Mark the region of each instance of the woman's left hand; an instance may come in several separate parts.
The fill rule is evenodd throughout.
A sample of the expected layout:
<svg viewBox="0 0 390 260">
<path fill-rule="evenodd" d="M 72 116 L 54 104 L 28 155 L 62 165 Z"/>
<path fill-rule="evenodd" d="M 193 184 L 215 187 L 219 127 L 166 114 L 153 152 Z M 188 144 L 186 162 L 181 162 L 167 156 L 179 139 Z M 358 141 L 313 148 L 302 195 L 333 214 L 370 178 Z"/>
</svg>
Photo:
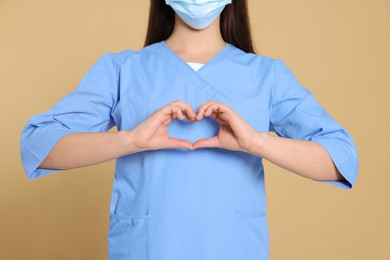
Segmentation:
<svg viewBox="0 0 390 260">
<path fill-rule="evenodd" d="M 237 112 L 225 104 L 211 100 L 209 100 L 198 108 L 196 115 L 196 120 L 201 121 L 204 116 L 213 116 L 220 125 L 219 135 L 212 137 L 198 140 L 193 144 L 193 148 L 195 149 L 203 147 L 213 147 L 246 152 L 249 152 L 254 149 L 254 145 L 257 139 L 257 133 L 254 128 L 247 123 L 244 119 L 237 114 Z"/>
</svg>

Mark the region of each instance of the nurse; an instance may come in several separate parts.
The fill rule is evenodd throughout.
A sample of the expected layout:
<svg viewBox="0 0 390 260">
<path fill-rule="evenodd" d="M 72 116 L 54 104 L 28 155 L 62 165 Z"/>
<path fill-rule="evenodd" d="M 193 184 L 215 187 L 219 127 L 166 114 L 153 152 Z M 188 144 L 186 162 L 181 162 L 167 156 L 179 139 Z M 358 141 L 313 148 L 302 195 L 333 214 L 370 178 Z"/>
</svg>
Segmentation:
<svg viewBox="0 0 390 260">
<path fill-rule="evenodd" d="M 95 164 L 115 159 L 115 173 L 110 208 L 110 224 L 108 237 L 109 259 L 152 260 L 234 260 L 269 259 L 269 249 L 263 162 L 263 158 L 302 177 L 348 189 L 353 188 L 358 172 L 357 150 L 351 135 L 322 108 L 308 89 L 302 86 L 283 61 L 255 54 L 252 45 L 246 0 L 151 0 L 148 30 L 144 48 L 104 54 L 96 62 L 80 82 L 79 86 L 47 111 L 30 118 L 21 132 L 21 157 L 28 179 L 34 179 L 52 173 Z M 106 132 L 116 125 L 118 132 Z M 276 137 L 267 133 L 275 131 Z"/>
</svg>

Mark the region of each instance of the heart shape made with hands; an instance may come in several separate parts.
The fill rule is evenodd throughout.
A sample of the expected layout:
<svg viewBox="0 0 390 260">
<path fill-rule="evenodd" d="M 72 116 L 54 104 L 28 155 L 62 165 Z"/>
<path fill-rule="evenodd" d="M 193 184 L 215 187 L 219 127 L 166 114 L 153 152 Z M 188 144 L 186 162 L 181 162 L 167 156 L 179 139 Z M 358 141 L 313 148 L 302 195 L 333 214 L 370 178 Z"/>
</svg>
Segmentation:
<svg viewBox="0 0 390 260">
<path fill-rule="evenodd" d="M 191 111 L 189 116 L 187 113 L 188 105 L 179 104 L 180 109 L 174 108 L 174 113 L 177 120 L 172 120 L 168 126 L 168 133 L 169 137 L 177 140 L 180 139 L 192 144 L 192 149 L 205 148 L 222 148 L 231 150 L 244 151 L 248 150 L 244 147 L 252 146 L 251 141 L 255 139 L 253 128 L 239 116 L 236 111 L 223 103 L 212 101 L 208 101 L 199 107 L 197 112 Z M 195 118 L 189 118 L 194 114 L 195 114 Z"/>
<path fill-rule="evenodd" d="M 147 140 L 149 146 L 158 148 L 162 147 L 175 148 L 186 148 L 192 150 L 200 148 L 221 148 L 231 150 L 248 152 L 254 146 L 253 142 L 258 140 L 257 132 L 232 108 L 222 103 L 210 100 L 201 105 L 196 113 L 189 104 L 181 101 L 174 101 L 157 110 L 150 116 L 151 120 L 144 124 L 139 125 L 137 129 L 140 133 L 140 137 L 151 138 Z M 150 135 L 144 133 L 148 131 Z"/>
<path fill-rule="evenodd" d="M 187 115 L 185 115 L 183 120 L 176 118 L 168 126 L 168 133 L 171 138 L 182 139 L 186 140 L 194 144 L 199 140 L 210 138 L 217 136 L 221 127 L 219 123 L 211 116 L 204 116 L 199 120 L 190 120 Z"/>
</svg>

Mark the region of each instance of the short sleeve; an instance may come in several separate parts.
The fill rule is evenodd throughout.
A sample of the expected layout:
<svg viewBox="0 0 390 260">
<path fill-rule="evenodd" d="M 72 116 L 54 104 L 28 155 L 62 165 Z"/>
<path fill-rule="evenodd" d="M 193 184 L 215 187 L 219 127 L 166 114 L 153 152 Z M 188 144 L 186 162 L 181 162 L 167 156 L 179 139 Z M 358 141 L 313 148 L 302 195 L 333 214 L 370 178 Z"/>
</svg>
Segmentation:
<svg viewBox="0 0 390 260">
<path fill-rule="evenodd" d="M 346 181 L 323 181 L 323 182 L 347 189 L 353 188 L 356 180 L 358 171 L 358 159 L 357 150 L 352 136 L 339 124 L 335 121 L 332 117 L 316 100 L 311 92 L 300 84 L 298 80 L 282 60 L 276 60 L 274 71 L 274 82 L 271 93 L 270 114 L 270 131 L 274 131 L 277 135 L 282 137 L 313 141 L 321 145 L 328 153 L 338 169 Z"/>
<path fill-rule="evenodd" d="M 102 132 L 107 131 L 115 125 L 112 115 L 112 110 L 116 103 L 117 97 L 118 82 L 117 69 L 110 53 L 106 53 L 99 58 L 92 67 L 82 79 L 76 89 L 71 92 L 58 101 L 55 105 L 46 112 L 34 115 L 27 122 L 22 131 L 20 138 L 20 148 L 22 162 L 25 172 L 30 180 L 50 173 L 62 171 L 58 169 L 39 169 L 38 167 L 59 140 L 66 135 L 75 132 Z"/>
</svg>

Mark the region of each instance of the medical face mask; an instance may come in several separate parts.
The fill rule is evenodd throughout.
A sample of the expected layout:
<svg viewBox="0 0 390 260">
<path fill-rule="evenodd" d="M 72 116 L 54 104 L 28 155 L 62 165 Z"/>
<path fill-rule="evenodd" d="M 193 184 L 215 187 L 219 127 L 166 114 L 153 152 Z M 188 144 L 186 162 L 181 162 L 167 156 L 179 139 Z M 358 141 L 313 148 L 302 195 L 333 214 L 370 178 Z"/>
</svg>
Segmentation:
<svg viewBox="0 0 390 260">
<path fill-rule="evenodd" d="M 198 29 L 203 29 L 209 26 L 221 13 L 226 5 L 231 3 L 233 0 L 165 0 L 166 4 L 171 6 L 178 16 L 186 23 L 193 28 Z"/>
</svg>

